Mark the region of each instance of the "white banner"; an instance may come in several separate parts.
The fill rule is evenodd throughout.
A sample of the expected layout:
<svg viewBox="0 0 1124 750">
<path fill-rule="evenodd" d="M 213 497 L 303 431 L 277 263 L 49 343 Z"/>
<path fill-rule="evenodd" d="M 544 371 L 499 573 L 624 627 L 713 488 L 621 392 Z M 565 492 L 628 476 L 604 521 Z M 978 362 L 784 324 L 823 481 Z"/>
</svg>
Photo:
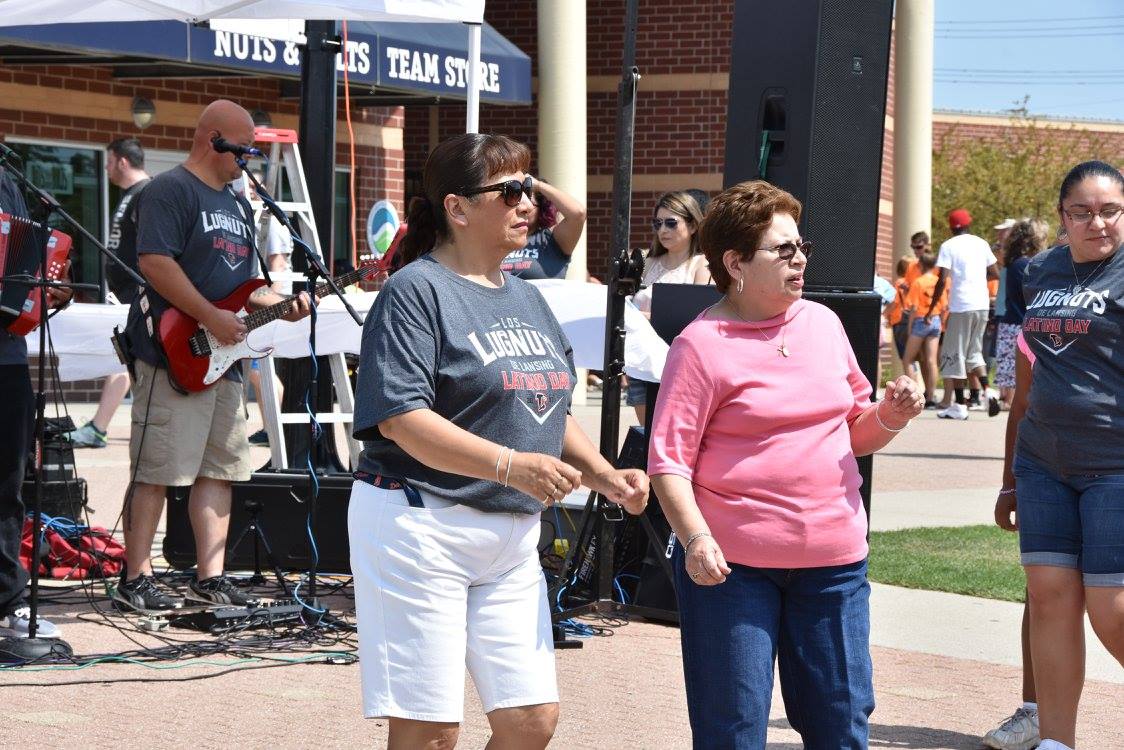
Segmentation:
<svg viewBox="0 0 1124 750">
<path fill-rule="evenodd" d="M 485 0 L 83 0 L 0 0 L 0 26 L 127 21 L 179 20 L 193 23 L 213 19 L 310 19 L 421 22 L 459 22 L 482 23 Z"/>
<path fill-rule="evenodd" d="M 50 334 L 54 350 L 59 360 L 60 380 L 67 381 L 93 379 L 124 370 L 114 352 L 111 342 L 113 327 L 125 327 L 128 306 L 75 303 L 50 320 Z M 602 285 L 556 280 L 532 282 L 540 289 L 571 343 L 576 366 L 598 370 L 603 367 L 606 287 Z M 625 325 L 626 333 L 625 371 L 629 376 L 659 383 L 668 347 L 652 328 L 648 320 L 629 301 L 626 305 Z M 341 352 L 359 353 L 362 329 L 356 325 L 337 298 L 327 297 L 318 306 L 317 353 L 323 355 Z M 297 359 L 309 355 L 309 322 L 307 318 L 297 323 L 275 321 L 252 332 L 248 341 L 257 350 L 274 347 L 274 356 Z M 360 315 L 365 316 L 378 293 L 346 294 L 348 300 Z M 30 354 L 38 352 L 38 330 L 26 336 Z"/>
</svg>

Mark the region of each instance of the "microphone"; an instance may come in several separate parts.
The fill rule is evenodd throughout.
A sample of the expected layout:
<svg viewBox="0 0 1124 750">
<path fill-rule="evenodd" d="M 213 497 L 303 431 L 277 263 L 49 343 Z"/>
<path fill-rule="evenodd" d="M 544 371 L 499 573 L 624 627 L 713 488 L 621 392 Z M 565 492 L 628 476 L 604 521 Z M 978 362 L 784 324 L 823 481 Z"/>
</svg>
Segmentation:
<svg viewBox="0 0 1124 750">
<path fill-rule="evenodd" d="M 217 135 L 211 141 L 214 150 L 219 153 L 230 153 L 236 156 L 244 157 L 248 156 L 263 157 L 264 155 L 262 151 L 256 148 L 249 146 L 244 146 L 233 144 Z"/>
</svg>

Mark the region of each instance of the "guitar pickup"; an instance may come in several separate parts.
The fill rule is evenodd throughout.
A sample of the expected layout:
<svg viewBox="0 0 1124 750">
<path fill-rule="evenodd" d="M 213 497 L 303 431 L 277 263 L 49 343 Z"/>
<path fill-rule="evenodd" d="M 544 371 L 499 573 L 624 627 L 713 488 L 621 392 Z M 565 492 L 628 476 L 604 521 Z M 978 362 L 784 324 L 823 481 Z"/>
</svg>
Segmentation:
<svg viewBox="0 0 1124 750">
<path fill-rule="evenodd" d="M 192 355 L 198 357 L 208 356 L 213 353 L 205 331 L 201 328 L 197 333 L 190 337 L 189 342 L 189 347 Z"/>
</svg>

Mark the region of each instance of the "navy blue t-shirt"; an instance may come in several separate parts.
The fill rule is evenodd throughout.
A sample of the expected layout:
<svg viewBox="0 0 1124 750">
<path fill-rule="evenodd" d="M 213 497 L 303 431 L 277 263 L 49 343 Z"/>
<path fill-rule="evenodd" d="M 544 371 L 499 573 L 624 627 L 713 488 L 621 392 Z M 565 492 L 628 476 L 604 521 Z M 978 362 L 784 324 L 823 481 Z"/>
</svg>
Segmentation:
<svg viewBox="0 0 1124 750">
<path fill-rule="evenodd" d="M 1016 259 L 1006 267 L 1005 282 L 1005 306 L 1003 315 L 999 317 L 998 322 L 1017 325 L 1021 325 L 1026 311 L 1026 301 L 1024 295 L 1024 284 L 1026 272 L 1030 259 L 1023 256 Z"/>
</svg>

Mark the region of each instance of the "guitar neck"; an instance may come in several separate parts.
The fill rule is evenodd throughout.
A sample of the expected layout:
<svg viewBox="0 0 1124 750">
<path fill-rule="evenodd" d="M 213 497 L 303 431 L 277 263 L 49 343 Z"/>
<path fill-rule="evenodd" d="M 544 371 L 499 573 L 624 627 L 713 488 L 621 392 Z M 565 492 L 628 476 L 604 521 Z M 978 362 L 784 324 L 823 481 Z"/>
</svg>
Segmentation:
<svg viewBox="0 0 1124 750">
<path fill-rule="evenodd" d="M 253 330 L 283 317 L 291 312 L 297 295 L 293 295 L 279 302 L 251 313 L 242 319 L 249 332 Z M 334 278 L 337 286 L 342 289 L 355 283 L 374 270 L 370 267 L 362 267 Z M 330 285 L 326 282 L 316 286 L 314 294 L 318 300 L 331 291 Z"/>
</svg>

